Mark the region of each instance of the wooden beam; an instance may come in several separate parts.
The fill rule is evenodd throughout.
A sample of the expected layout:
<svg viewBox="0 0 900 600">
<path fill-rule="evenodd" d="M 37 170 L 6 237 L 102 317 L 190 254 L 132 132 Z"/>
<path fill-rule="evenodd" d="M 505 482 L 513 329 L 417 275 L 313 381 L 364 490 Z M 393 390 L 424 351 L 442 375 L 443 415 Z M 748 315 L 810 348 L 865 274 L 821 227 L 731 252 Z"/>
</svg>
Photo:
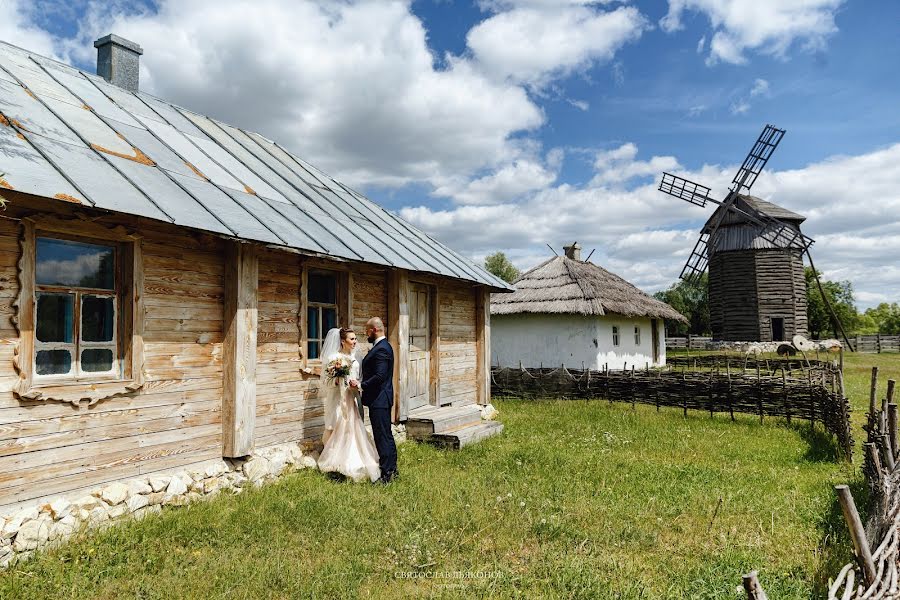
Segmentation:
<svg viewBox="0 0 900 600">
<path fill-rule="evenodd" d="M 491 399 L 490 358 L 490 292 L 488 288 L 479 286 L 475 288 L 475 312 L 477 356 L 476 361 L 476 391 L 477 403 L 481 405 L 489 404 Z"/>
<path fill-rule="evenodd" d="M 19 378 L 13 389 L 20 395 L 25 395 L 31 390 L 33 373 L 35 316 L 34 292 L 35 270 L 35 228 L 32 222 L 23 219 L 22 224 L 21 253 L 18 264 L 19 292 L 16 304 L 17 314 L 17 326 L 19 338 L 16 354 L 16 362 Z"/>
<path fill-rule="evenodd" d="M 440 288 L 432 284 L 431 288 L 429 312 L 429 322 L 430 344 L 429 352 L 430 380 L 430 403 L 434 406 L 441 406 L 440 393 Z"/>
<path fill-rule="evenodd" d="M 408 409 L 408 386 L 409 338 L 409 283 L 408 274 L 405 270 L 395 269 L 388 273 L 388 338 L 395 352 L 394 373 L 394 403 L 393 420 L 397 422 L 407 419 Z"/>
<path fill-rule="evenodd" d="M 254 245 L 232 242 L 226 251 L 224 316 L 225 330 L 225 340 L 223 350 L 224 383 L 222 421 L 223 457 L 236 457 L 250 455 L 254 448 L 254 436 L 256 400 L 257 327 L 258 321 L 258 257 Z"/>
</svg>

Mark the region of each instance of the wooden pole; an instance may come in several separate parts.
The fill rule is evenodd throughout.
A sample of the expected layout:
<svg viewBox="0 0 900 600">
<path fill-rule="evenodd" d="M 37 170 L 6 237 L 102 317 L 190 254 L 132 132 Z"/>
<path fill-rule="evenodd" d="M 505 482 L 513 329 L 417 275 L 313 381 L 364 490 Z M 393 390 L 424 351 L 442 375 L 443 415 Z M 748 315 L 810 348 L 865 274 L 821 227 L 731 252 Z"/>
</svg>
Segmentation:
<svg viewBox="0 0 900 600">
<path fill-rule="evenodd" d="M 890 445 L 887 435 L 883 434 L 879 436 L 880 440 L 880 444 L 883 456 L 883 464 L 887 469 L 889 473 L 893 472 L 895 465 L 894 457 L 891 452 Z"/>
<path fill-rule="evenodd" d="M 874 419 L 877 409 L 876 399 L 877 389 L 878 369 L 877 365 L 872 367 L 871 375 L 870 396 L 869 409 L 870 419 Z"/>
<path fill-rule="evenodd" d="M 893 402 L 894 391 L 895 385 L 895 379 L 887 379 L 887 390 L 886 399 L 888 403 Z"/>
<path fill-rule="evenodd" d="M 760 423 L 763 424 L 763 403 L 761 389 L 760 365 L 758 361 L 757 361 L 756 365 L 757 383 L 757 396 L 759 409 L 760 419 Z"/>
<path fill-rule="evenodd" d="M 874 442 L 867 442 L 865 445 L 866 447 L 875 472 L 876 477 L 880 480 L 882 476 L 882 465 L 877 446 Z"/>
<path fill-rule="evenodd" d="M 768 597 L 760 584 L 758 580 L 758 575 L 757 571 L 752 571 L 749 573 L 742 576 L 744 590 L 745 590 L 748 600 L 768 600 Z"/>
<path fill-rule="evenodd" d="M 891 456 L 896 459 L 898 452 L 898 406 L 894 403 L 888 403 L 888 427 L 890 447 Z"/>
<path fill-rule="evenodd" d="M 850 531 L 857 557 L 863 570 L 863 574 L 867 585 L 874 583 L 876 576 L 876 570 L 865 531 L 848 485 L 839 485 L 835 487 L 847 525 Z"/>
</svg>

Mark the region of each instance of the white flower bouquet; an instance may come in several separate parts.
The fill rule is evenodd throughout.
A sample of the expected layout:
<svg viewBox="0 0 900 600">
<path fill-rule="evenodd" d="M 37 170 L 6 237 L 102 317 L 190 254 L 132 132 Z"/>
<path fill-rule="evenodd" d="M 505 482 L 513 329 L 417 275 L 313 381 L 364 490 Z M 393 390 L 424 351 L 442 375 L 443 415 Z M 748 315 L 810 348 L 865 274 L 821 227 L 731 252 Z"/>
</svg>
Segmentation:
<svg viewBox="0 0 900 600">
<path fill-rule="evenodd" d="M 335 381 L 335 385 L 337 385 L 343 381 L 349 376 L 351 369 L 351 361 L 346 356 L 336 356 L 329 361 L 325 367 L 325 371 L 327 378 Z"/>
</svg>

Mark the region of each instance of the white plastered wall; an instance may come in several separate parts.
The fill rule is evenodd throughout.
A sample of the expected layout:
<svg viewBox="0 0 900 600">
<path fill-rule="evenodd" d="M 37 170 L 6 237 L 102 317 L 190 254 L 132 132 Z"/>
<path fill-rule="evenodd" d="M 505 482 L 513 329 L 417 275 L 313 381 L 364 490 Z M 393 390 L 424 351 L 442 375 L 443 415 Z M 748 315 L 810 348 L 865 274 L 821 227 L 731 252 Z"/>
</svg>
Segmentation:
<svg viewBox="0 0 900 600">
<path fill-rule="evenodd" d="M 568 368 L 577 369 L 584 367 L 599 370 L 606 366 L 611 369 L 665 365 L 665 341 L 663 320 L 657 320 L 659 361 L 653 363 L 651 319 L 625 317 L 614 315 L 599 317 L 553 314 L 517 314 L 513 315 L 491 315 L 491 361 L 494 366 L 518 367 L 520 363 L 525 367 L 557 367 L 563 364 Z M 616 347 L 613 342 L 613 326 L 619 327 L 619 343 Z M 635 341 L 635 327 L 640 327 L 640 344 Z"/>
</svg>

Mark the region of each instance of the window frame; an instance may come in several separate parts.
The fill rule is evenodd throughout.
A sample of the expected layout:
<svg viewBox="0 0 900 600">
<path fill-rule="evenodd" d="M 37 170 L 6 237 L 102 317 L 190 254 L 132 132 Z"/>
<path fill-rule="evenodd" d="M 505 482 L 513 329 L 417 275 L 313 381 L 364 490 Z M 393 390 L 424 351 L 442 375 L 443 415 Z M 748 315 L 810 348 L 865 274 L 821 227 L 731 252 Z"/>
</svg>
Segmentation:
<svg viewBox="0 0 900 600">
<path fill-rule="evenodd" d="M 618 325 L 612 325 L 612 339 L 613 347 L 620 347 L 620 330 Z"/>
<path fill-rule="evenodd" d="M 37 245 L 39 239 L 50 239 L 111 247 L 114 252 L 114 278 L 112 290 L 101 288 L 39 284 L 35 275 L 34 286 L 34 303 L 35 326 L 33 356 L 33 384 L 37 385 L 73 382 L 117 381 L 123 373 L 122 366 L 124 354 L 118 331 L 124 326 L 119 321 L 121 317 L 119 307 L 122 301 L 123 292 L 122 287 L 125 283 L 120 275 L 122 267 L 123 251 L 122 244 L 93 238 L 59 233 L 49 233 L 41 231 L 35 233 L 35 269 L 37 265 Z M 42 342 L 37 339 L 38 298 L 40 294 L 73 296 L 73 323 L 72 342 Z M 82 316 L 85 297 L 113 298 L 113 329 L 111 342 L 88 342 L 83 339 Z M 55 350 L 65 349 L 71 352 L 72 366 L 70 374 L 37 374 L 37 353 L 42 350 Z M 82 369 L 81 352 L 90 349 L 113 349 L 113 359 L 111 369 L 107 371 L 95 372 L 87 372 Z"/>
<path fill-rule="evenodd" d="M 641 328 L 639 325 L 635 325 L 634 328 L 634 334 L 635 346 L 640 346 L 641 344 Z"/>
<path fill-rule="evenodd" d="M 308 260 L 302 267 L 300 297 L 300 321 L 301 333 L 300 337 L 302 361 L 302 370 L 305 375 L 320 375 L 323 362 L 321 356 L 317 358 L 309 358 L 309 341 L 318 341 L 323 342 L 327 331 L 320 330 L 321 338 L 309 338 L 309 307 L 336 307 L 337 327 L 350 326 L 351 318 L 351 296 L 350 291 L 352 276 L 348 269 L 332 264 L 317 260 Z M 309 301 L 309 274 L 322 273 L 336 276 L 336 304 L 329 304 Z"/>
<path fill-rule="evenodd" d="M 145 384 L 143 334 L 145 313 L 142 239 L 140 235 L 120 225 L 105 225 L 95 220 L 83 217 L 66 218 L 54 215 L 33 215 L 21 219 L 18 298 L 15 306 L 18 338 L 14 364 L 18 377 L 12 391 L 21 400 L 52 400 L 91 405 L 101 400 L 140 389 Z M 42 237 L 101 244 L 116 247 L 114 329 L 114 342 L 80 343 L 80 325 L 73 324 L 73 344 L 77 349 L 115 346 L 113 371 L 78 375 L 37 375 L 35 362 L 37 346 L 42 345 L 36 338 L 37 294 L 49 288 L 72 290 L 63 286 L 45 286 L 36 284 L 37 237 Z M 94 290 L 90 288 L 76 288 L 84 295 L 96 295 L 84 292 L 90 290 L 101 296 L 109 296 L 109 290 Z M 72 362 L 80 364 L 80 355 L 75 355 Z"/>
</svg>

